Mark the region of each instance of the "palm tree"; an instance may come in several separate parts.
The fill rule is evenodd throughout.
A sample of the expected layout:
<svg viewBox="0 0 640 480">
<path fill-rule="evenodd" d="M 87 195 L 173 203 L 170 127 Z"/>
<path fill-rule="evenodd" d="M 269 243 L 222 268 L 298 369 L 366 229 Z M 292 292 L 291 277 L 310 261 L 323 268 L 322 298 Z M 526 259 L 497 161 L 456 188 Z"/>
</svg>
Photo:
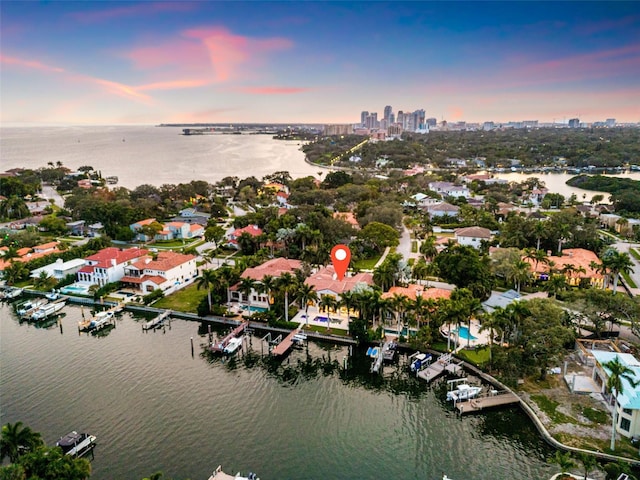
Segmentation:
<svg viewBox="0 0 640 480">
<path fill-rule="evenodd" d="M 584 472 L 584 480 L 588 480 L 588 474 L 596 468 L 598 464 L 597 458 L 595 456 L 591 455 L 581 452 L 579 452 L 577 456 L 582 464 Z"/>
<path fill-rule="evenodd" d="M 624 252 L 619 252 L 613 248 L 608 248 L 602 256 L 602 263 L 609 271 L 613 277 L 613 294 L 616 294 L 617 285 L 621 274 L 627 274 L 633 271 L 633 263 L 628 253 Z"/>
<path fill-rule="evenodd" d="M 526 282 L 531 278 L 531 267 L 529 263 L 523 260 L 517 260 L 511 267 L 507 275 L 507 279 L 513 281 L 515 286 L 518 293 L 520 293 L 521 283 Z"/>
<path fill-rule="evenodd" d="M 314 286 L 304 283 L 300 283 L 297 292 L 297 297 L 299 300 L 302 308 L 304 308 L 305 316 L 305 323 L 309 324 L 308 323 L 308 312 L 309 302 L 316 302 L 318 299 L 318 295 L 316 291 Z M 330 322 L 327 322 L 327 328 L 331 327 L 330 326 Z"/>
<path fill-rule="evenodd" d="M 13 424 L 8 423 L 2 427 L 0 442 L 0 462 L 7 456 L 11 463 L 15 463 L 22 454 L 35 450 L 38 447 L 44 445 L 40 433 L 32 431 L 30 427 L 23 426 L 22 422 L 17 422 Z"/>
<path fill-rule="evenodd" d="M 203 288 L 206 289 L 208 302 L 209 312 L 210 313 L 212 308 L 211 295 L 211 289 L 215 284 L 217 280 L 217 276 L 215 270 L 206 269 L 202 271 L 201 275 L 198 279 L 197 284 L 197 289 Z"/>
<path fill-rule="evenodd" d="M 257 288 L 260 293 L 264 293 L 267 295 L 269 304 L 273 304 L 272 295 L 272 291 L 277 288 L 277 282 L 276 278 L 271 275 L 265 275 L 255 287 Z"/>
<path fill-rule="evenodd" d="M 23 262 L 18 261 L 14 261 L 5 268 L 3 277 L 8 285 L 13 285 L 25 279 L 29 273 L 29 271 Z"/>
<path fill-rule="evenodd" d="M 539 249 L 525 249 L 525 254 L 524 258 L 532 260 L 534 263 L 534 270 L 538 271 L 537 270 L 539 263 L 548 264 L 548 256 L 545 251 Z"/>
<path fill-rule="evenodd" d="M 435 244 L 436 238 L 435 236 L 429 236 L 421 243 L 420 248 L 420 252 L 424 257 L 427 260 L 431 261 L 436 256 L 438 252 Z"/>
<path fill-rule="evenodd" d="M 536 250 L 540 250 L 541 238 L 545 235 L 547 228 L 545 224 L 541 221 L 537 221 L 534 225 L 533 230 L 534 235 L 535 233 L 536 241 Z"/>
<path fill-rule="evenodd" d="M 241 279 L 238 285 L 238 289 L 243 295 L 246 299 L 248 313 L 251 314 L 251 294 L 255 287 L 255 283 L 253 279 L 246 277 Z"/>
<path fill-rule="evenodd" d="M 391 305 L 395 313 L 396 317 L 396 321 L 398 333 L 399 338 L 401 331 L 401 325 L 400 321 L 404 314 L 409 304 L 407 296 L 395 293 L 391 299 Z"/>
<path fill-rule="evenodd" d="M 325 311 L 328 313 L 333 309 L 334 311 L 338 304 L 336 298 L 331 295 L 323 294 L 320 299 L 319 304 L 321 311 Z"/>
<path fill-rule="evenodd" d="M 610 449 L 613 451 L 615 450 L 615 438 L 617 422 L 618 400 L 618 395 L 624 393 L 624 385 L 623 381 L 627 382 L 632 388 L 636 387 L 639 383 L 635 379 L 635 374 L 633 370 L 621 362 L 620 361 L 617 355 L 613 360 L 604 363 L 603 366 L 608 371 L 607 388 L 614 397 L 614 401 L 612 419 L 612 433 Z"/>
<path fill-rule="evenodd" d="M 295 291 L 296 280 L 294 276 L 289 272 L 285 272 L 278 278 L 277 282 L 279 289 L 283 291 L 284 295 L 285 309 L 285 321 L 288 322 L 289 320 L 289 293 Z"/>
<path fill-rule="evenodd" d="M 554 457 L 549 459 L 549 463 L 554 463 L 558 465 L 561 470 L 562 474 L 568 473 L 569 469 L 575 466 L 575 462 L 571 458 L 570 452 L 561 453 L 558 449 L 555 453 Z"/>
<path fill-rule="evenodd" d="M 347 308 L 347 318 L 349 321 L 350 315 L 350 311 L 354 301 L 354 296 L 352 292 L 350 291 L 346 291 L 341 293 L 340 298 L 340 304 Z"/>
</svg>

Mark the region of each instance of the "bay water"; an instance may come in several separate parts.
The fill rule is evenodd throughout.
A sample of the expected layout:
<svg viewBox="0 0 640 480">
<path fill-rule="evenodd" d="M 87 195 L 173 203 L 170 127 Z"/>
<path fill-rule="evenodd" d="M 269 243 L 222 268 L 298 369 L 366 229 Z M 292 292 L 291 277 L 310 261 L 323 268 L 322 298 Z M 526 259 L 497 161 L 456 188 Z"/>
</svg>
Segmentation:
<svg viewBox="0 0 640 480">
<path fill-rule="evenodd" d="M 206 355 L 207 323 L 175 319 L 163 330 L 143 332 L 142 325 L 147 319 L 123 311 L 112 330 L 96 336 L 78 332 L 77 322 L 90 313 L 87 307 L 66 306 L 62 318 L 43 329 L 18 320 L 12 305 L 0 304 L 0 400 L 2 423 L 21 421 L 40 433 L 49 445 L 71 430 L 93 433 L 99 438 L 94 452 L 92 480 L 138 480 L 160 469 L 173 480 L 205 480 L 219 464 L 229 473 L 255 471 L 263 480 L 344 479 L 441 479 L 443 472 L 455 480 L 548 479 L 556 470 L 545 461 L 552 453 L 529 420 L 516 406 L 459 418 L 446 400 L 446 383 L 441 380 L 430 386 L 408 374 L 405 356 L 378 376 L 369 372 L 370 358 L 356 348 L 345 372 L 343 362 L 350 352 L 347 346 L 311 342 L 306 349 L 296 350 L 280 361 L 267 356 L 267 347 L 256 333 L 238 356 L 228 359 Z M 191 337 L 195 347 L 191 354 Z"/>
</svg>

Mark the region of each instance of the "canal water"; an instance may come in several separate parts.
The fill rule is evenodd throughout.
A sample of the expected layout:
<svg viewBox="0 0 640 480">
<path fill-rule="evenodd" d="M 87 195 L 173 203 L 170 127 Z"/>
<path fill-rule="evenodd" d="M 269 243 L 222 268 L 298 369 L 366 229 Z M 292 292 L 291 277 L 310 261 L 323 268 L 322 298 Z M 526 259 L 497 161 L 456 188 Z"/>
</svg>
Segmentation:
<svg viewBox="0 0 640 480">
<path fill-rule="evenodd" d="M 114 328 L 96 336 L 78 333 L 77 322 L 90 313 L 86 307 L 66 306 L 60 321 L 45 328 L 19 322 L 11 305 L 0 304 L 0 399 L 2 423 L 21 421 L 40 433 L 49 445 L 71 430 L 90 432 L 99 438 L 94 454 L 92 480 L 138 480 L 160 469 L 173 480 L 205 480 L 220 463 L 227 472 L 256 471 L 263 480 L 348 479 L 441 479 L 443 472 L 455 480 L 546 479 L 558 470 L 545 462 L 553 452 L 540 438 L 528 418 L 518 408 L 502 409 L 459 419 L 445 400 L 446 385 L 442 380 L 429 386 L 407 374 L 404 357 L 396 366 L 385 367 L 382 377 L 369 373 L 370 360 L 356 350 L 345 372 L 342 366 L 349 347 L 315 343 L 278 361 L 262 355 L 265 346 L 256 334 L 240 355 L 228 360 L 204 354 L 208 325 L 179 319 L 162 330 L 143 332 L 142 323 L 149 319 L 122 312 Z M 192 355 L 191 336 L 196 349 Z"/>
</svg>

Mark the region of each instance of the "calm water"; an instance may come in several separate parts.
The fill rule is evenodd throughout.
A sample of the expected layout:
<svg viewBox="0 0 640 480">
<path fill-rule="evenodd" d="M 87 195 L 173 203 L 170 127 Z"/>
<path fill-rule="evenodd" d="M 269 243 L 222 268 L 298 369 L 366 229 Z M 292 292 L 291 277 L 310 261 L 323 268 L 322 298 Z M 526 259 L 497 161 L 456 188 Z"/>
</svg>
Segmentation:
<svg viewBox="0 0 640 480">
<path fill-rule="evenodd" d="M 7 127 L 0 129 L 0 150 L 2 170 L 16 167 L 39 168 L 59 161 L 69 168 L 76 169 L 87 164 L 102 172 L 103 176 L 114 175 L 119 177 L 119 185 L 130 188 L 146 183 L 154 185 L 185 183 L 195 180 L 203 180 L 214 183 L 227 176 L 236 176 L 243 178 L 253 175 L 259 178 L 276 171 L 289 171 L 294 178 L 317 174 L 318 168 L 306 163 L 299 142 L 273 140 L 270 135 L 220 135 L 182 136 L 182 128 L 145 126 L 81 126 L 75 127 Z"/>
<path fill-rule="evenodd" d="M 354 355 L 353 366 L 346 374 L 338 367 L 349 350 L 342 346 L 310 344 L 307 354 L 300 349 L 279 363 L 261 357 L 261 341 L 254 336 L 252 353 L 227 362 L 201 355 L 207 329 L 196 322 L 175 320 L 167 331 L 142 333 L 141 322 L 125 312 L 111 331 L 104 338 L 77 333 L 77 321 L 81 319 L 81 307 L 68 306 L 61 321 L 63 334 L 56 324 L 45 330 L 16 320 L 11 306 L 0 305 L 1 347 L 0 351 L 2 423 L 22 421 L 41 433 L 48 444 L 73 429 L 98 435 L 92 479 L 137 480 L 159 469 L 173 479 L 205 480 L 219 463 L 229 471 L 257 471 L 263 480 L 342 479 L 440 479 L 443 471 L 455 480 L 548 479 L 555 469 L 544 461 L 552 452 L 538 436 L 531 422 L 517 409 L 500 410 L 458 419 L 444 399 L 446 387 L 442 381 L 431 387 L 406 374 L 402 367 L 386 367 L 383 378 L 370 375 L 368 358 Z M 190 337 L 194 337 L 197 352 L 191 356 Z"/>
</svg>

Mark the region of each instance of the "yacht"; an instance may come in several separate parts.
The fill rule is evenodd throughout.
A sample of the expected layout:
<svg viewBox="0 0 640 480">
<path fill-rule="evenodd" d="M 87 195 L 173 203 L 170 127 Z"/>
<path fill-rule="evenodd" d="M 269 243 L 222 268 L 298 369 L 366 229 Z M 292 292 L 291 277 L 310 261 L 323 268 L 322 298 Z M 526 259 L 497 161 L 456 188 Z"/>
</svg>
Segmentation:
<svg viewBox="0 0 640 480">
<path fill-rule="evenodd" d="M 73 431 L 62 437 L 56 442 L 56 446 L 61 447 L 64 454 L 72 456 L 82 456 L 95 447 L 96 440 L 95 436 L 85 433 L 78 433 Z"/>
<path fill-rule="evenodd" d="M 236 352 L 242 346 L 243 338 L 242 336 L 238 337 L 235 337 L 231 338 L 223 349 L 223 353 L 228 354 L 232 354 Z"/>
<path fill-rule="evenodd" d="M 110 322 L 111 318 L 114 316 L 114 312 L 109 310 L 110 311 L 105 311 L 96 313 L 94 317 L 89 324 L 89 329 L 98 329 L 104 327 L 105 324 Z"/>
<path fill-rule="evenodd" d="M 59 302 L 49 303 L 37 309 L 31 316 L 31 320 L 39 321 L 44 319 L 55 314 L 64 308 L 65 304 L 64 300 Z"/>
<path fill-rule="evenodd" d="M 21 288 L 11 288 L 4 291 L 3 299 L 4 298 L 8 300 L 12 300 L 17 298 L 23 293 L 23 289 Z"/>
<path fill-rule="evenodd" d="M 58 300 L 56 299 L 60 298 L 60 294 L 58 292 L 52 291 L 47 293 L 46 292 L 45 297 L 48 299 L 53 301 L 54 300 Z"/>
<path fill-rule="evenodd" d="M 478 396 L 482 390 L 482 386 L 474 386 L 467 384 L 458 384 L 455 390 L 449 391 L 447 394 L 447 400 L 454 401 L 454 402 L 468 400 L 474 398 Z"/>
</svg>

